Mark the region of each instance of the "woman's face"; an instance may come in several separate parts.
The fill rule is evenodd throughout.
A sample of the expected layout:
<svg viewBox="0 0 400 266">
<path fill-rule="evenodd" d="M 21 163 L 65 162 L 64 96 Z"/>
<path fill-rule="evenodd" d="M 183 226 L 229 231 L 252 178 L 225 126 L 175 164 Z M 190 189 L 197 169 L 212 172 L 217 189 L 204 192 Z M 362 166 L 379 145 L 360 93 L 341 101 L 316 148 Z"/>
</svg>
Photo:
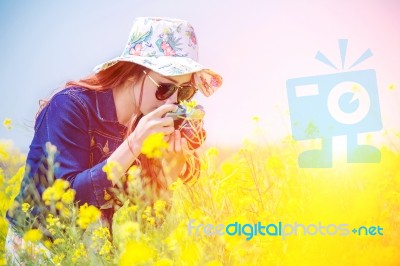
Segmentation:
<svg viewBox="0 0 400 266">
<path fill-rule="evenodd" d="M 173 104 L 178 102 L 177 95 L 179 90 L 177 90 L 168 98 L 164 100 L 159 100 L 156 98 L 157 84 L 166 83 L 171 83 L 179 86 L 181 85 L 190 83 L 192 74 L 180 75 L 181 76 L 166 77 L 152 71 L 148 71 L 144 76 L 143 92 L 142 101 L 140 108 L 141 113 L 145 115 L 161 106 L 166 103 L 171 103 Z M 135 84 L 135 92 L 134 90 L 137 106 L 139 103 L 140 95 L 142 80 L 141 80 Z"/>
</svg>

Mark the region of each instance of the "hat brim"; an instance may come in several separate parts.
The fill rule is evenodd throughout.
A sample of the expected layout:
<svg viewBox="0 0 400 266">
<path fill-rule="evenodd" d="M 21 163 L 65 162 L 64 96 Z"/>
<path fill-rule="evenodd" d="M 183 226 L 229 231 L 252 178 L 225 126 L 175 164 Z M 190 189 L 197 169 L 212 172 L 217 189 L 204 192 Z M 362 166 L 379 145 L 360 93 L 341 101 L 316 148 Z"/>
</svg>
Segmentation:
<svg viewBox="0 0 400 266">
<path fill-rule="evenodd" d="M 195 86 L 207 97 L 212 95 L 222 84 L 222 77 L 218 74 L 210 69 L 206 68 L 190 58 L 186 57 L 171 56 L 149 57 L 130 55 L 129 56 L 117 57 L 95 67 L 93 72 L 97 73 L 106 69 L 121 61 L 129 62 L 141 65 L 163 76 L 176 76 L 194 73 Z"/>
</svg>

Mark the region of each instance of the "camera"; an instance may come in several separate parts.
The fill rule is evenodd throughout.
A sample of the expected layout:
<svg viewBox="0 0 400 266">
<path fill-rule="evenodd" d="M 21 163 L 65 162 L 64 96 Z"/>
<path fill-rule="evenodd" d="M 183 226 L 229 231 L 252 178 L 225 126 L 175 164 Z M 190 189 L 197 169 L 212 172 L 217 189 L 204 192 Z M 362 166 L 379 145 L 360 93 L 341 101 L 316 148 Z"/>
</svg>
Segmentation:
<svg viewBox="0 0 400 266">
<path fill-rule="evenodd" d="M 181 136 L 187 139 L 189 149 L 193 150 L 196 149 L 202 145 L 206 138 L 206 132 L 203 128 L 203 119 L 205 112 L 202 106 L 198 105 L 195 107 L 190 109 L 178 104 L 178 107 L 176 111 L 167 113 L 165 116 L 168 117 L 172 117 L 174 120 L 174 129 L 181 131 Z"/>
</svg>

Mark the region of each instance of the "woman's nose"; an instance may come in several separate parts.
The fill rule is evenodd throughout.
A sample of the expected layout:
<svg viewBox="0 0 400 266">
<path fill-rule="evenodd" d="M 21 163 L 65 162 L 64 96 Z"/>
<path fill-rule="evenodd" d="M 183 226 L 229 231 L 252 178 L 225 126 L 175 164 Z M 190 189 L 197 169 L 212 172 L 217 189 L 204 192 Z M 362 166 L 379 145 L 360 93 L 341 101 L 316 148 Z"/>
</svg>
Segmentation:
<svg viewBox="0 0 400 266">
<path fill-rule="evenodd" d="M 173 95 L 172 95 L 167 99 L 166 99 L 165 103 L 170 103 L 174 104 L 178 103 L 177 100 L 178 91 L 177 89 Z"/>
</svg>

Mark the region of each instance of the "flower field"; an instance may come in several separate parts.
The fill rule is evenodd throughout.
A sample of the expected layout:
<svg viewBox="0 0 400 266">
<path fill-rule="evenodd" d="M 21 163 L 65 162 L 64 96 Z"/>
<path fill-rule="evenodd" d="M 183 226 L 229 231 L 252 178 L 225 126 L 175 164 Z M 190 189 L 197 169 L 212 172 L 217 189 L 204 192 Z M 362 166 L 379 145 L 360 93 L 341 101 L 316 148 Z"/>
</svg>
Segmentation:
<svg viewBox="0 0 400 266">
<path fill-rule="evenodd" d="M 256 137 L 246 140 L 241 147 L 233 151 L 210 147 L 200 152 L 201 175 L 197 182 L 186 185 L 179 180 L 170 185 L 168 193 L 157 198 L 153 196 L 151 189 L 144 187 L 139 177 L 140 169 L 134 166 L 130 169 L 127 178 L 127 187 L 120 199 L 121 206 L 114 216 L 111 232 L 99 222 L 100 212 L 97 208 L 85 205 L 78 207 L 73 204 L 74 192 L 65 181 L 56 181 L 43 193 L 43 200 L 50 210 L 57 210 L 58 216 L 50 211 L 46 218 L 46 228 L 55 237 L 52 242 L 44 238 L 42 232 L 36 229 L 28 230 L 23 237 L 26 243 L 19 252 L 26 265 L 160 265 L 369 265 L 400 265 L 400 257 L 400 135 L 395 132 L 386 132 L 385 138 L 390 140 L 390 145 L 381 146 L 381 162 L 374 164 L 349 164 L 337 161 L 332 168 L 320 169 L 299 168 L 296 161 L 299 153 L 303 148 L 289 137 L 278 143 L 268 144 Z M 1 142 L 0 147 L 0 254 L 4 254 L 4 243 L 8 228 L 5 215 L 19 189 L 25 158 L 7 142 Z M 229 234 L 218 230 L 216 225 L 234 225 L 243 224 L 241 236 L 238 232 Z M 253 226 L 260 223 L 265 225 L 282 223 L 282 232 L 278 233 L 276 226 L 269 226 L 267 230 L 270 234 L 257 233 Z M 22 206 L 26 216 L 30 215 L 31 206 L 27 204 Z M 5 255 L 0 262 L 6 266 Z"/>
</svg>

